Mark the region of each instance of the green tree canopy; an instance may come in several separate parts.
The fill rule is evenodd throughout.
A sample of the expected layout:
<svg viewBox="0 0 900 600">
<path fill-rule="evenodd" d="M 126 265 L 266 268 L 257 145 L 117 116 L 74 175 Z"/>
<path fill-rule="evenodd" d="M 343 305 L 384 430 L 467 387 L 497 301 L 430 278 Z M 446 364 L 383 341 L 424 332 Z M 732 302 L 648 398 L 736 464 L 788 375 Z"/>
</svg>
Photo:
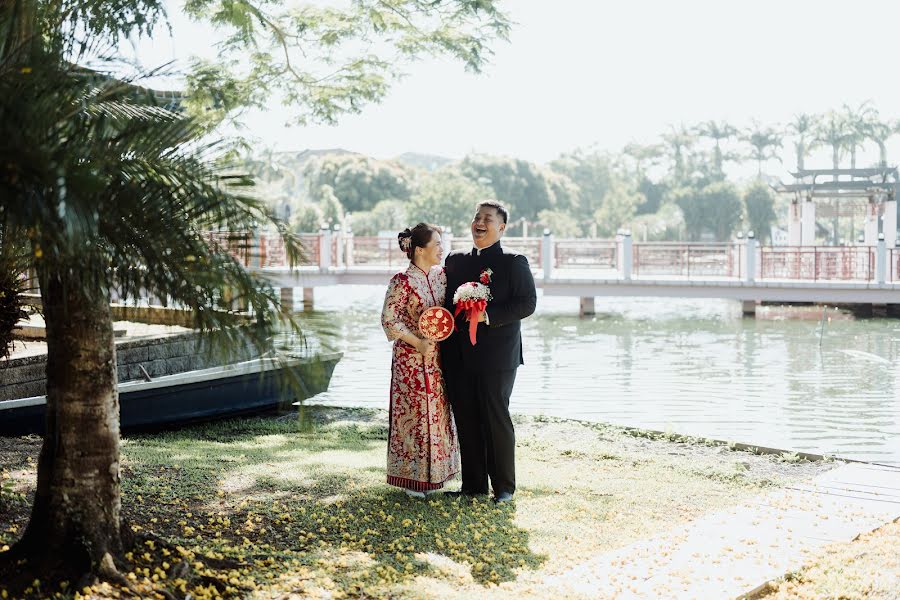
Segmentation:
<svg viewBox="0 0 900 600">
<path fill-rule="evenodd" d="M 574 213 L 577 217 L 587 220 L 592 218 L 596 210 L 602 206 L 603 200 L 610 188 L 615 174 L 610 157 L 604 153 L 579 149 L 570 153 L 564 154 L 550 163 L 550 168 L 555 172 L 565 176 L 576 186 L 578 193 L 577 204 L 573 206 Z"/>
<path fill-rule="evenodd" d="M 493 190 L 486 186 L 478 184 L 462 174 L 457 167 L 445 167 L 423 178 L 411 201 L 409 208 L 409 215 L 412 221 L 422 221 L 450 227 L 456 235 L 466 235 L 474 213 L 474 206 L 481 200 L 493 198 Z"/>
<path fill-rule="evenodd" d="M 727 182 L 715 182 L 700 188 L 687 187 L 679 190 L 676 194 L 676 202 L 683 214 L 686 233 L 691 241 L 698 241 L 705 231 L 711 232 L 717 241 L 726 241 L 739 223 L 742 215 L 742 205 L 740 196 L 734 186 Z"/>
<path fill-rule="evenodd" d="M 354 234 L 365 236 L 376 236 L 383 232 L 398 232 L 415 224 L 410 216 L 410 203 L 403 201 L 390 199 L 380 201 L 371 210 L 352 213 L 350 223 Z"/>
<path fill-rule="evenodd" d="M 763 242 L 771 238 L 771 225 L 777 220 L 774 208 L 774 197 L 768 186 L 760 182 L 756 182 L 745 191 L 743 199 L 747 225 L 755 234 L 757 239 Z"/>
<path fill-rule="evenodd" d="M 461 172 L 474 182 L 492 189 L 494 197 L 511 208 L 513 212 L 512 219 L 524 217 L 534 221 L 541 210 L 550 209 L 556 207 L 556 199 L 542 168 L 537 165 L 521 159 L 480 155 L 471 155 L 464 158 L 460 165 Z"/>
<path fill-rule="evenodd" d="M 414 184 L 414 174 L 410 169 L 398 163 L 383 161 L 356 154 L 330 154 L 311 160 L 304 172 L 310 197 L 315 202 L 322 202 L 327 191 L 337 198 L 344 210 L 353 212 L 370 210 L 379 202 L 386 199 L 406 200 L 410 198 Z"/>
<path fill-rule="evenodd" d="M 615 182 L 604 197 L 602 205 L 594 212 L 593 219 L 597 226 L 598 235 L 609 237 L 614 236 L 619 229 L 628 226 L 637 211 L 637 207 L 644 203 L 645 199 L 642 194 L 635 189 L 631 183 L 619 180 Z"/>
</svg>

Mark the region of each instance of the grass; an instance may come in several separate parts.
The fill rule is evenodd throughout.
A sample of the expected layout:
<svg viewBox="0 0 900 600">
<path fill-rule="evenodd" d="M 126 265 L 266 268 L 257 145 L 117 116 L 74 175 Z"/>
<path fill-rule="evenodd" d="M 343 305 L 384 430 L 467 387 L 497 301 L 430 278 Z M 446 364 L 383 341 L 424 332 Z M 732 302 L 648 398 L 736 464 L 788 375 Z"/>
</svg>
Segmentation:
<svg viewBox="0 0 900 600">
<path fill-rule="evenodd" d="M 238 597 L 423 598 L 523 594 L 539 586 L 543 577 L 561 572 L 596 555 L 662 531 L 710 511 L 730 506 L 763 489 L 808 476 L 828 466 L 761 456 L 713 444 L 642 436 L 614 427 L 544 418 L 517 418 L 517 460 L 519 488 L 514 505 L 495 505 L 486 499 L 455 500 L 438 495 L 421 502 L 383 483 L 387 429 L 384 411 L 311 409 L 303 423 L 296 418 L 260 418 L 235 420 L 128 438 L 123 443 L 123 511 L 139 542 L 128 556 L 131 566 L 127 576 L 145 597 Z M 0 505 L 0 546 L 11 544 L 26 523 L 38 439 L 5 440 L 0 449 L 0 470 L 8 475 L 5 505 Z M 73 586 L 37 582 L 28 592 L 32 597 L 71 596 Z M 94 597 L 118 597 L 119 589 L 97 585 L 87 592 Z"/>
</svg>

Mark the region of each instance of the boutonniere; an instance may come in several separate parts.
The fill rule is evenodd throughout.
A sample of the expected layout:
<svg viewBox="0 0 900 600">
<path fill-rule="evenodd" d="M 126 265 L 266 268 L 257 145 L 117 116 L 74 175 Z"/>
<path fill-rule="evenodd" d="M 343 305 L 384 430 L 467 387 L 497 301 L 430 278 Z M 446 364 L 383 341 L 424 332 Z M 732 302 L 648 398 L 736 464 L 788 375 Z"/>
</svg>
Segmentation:
<svg viewBox="0 0 900 600">
<path fill-rule="evenodd" d="M 482 271 L 479 277 L 479 281 L 483 284 L 487 285 L 492 281 L 492 277 L 493 273 L 492 269 L 489 268 Z"/>
</svg>

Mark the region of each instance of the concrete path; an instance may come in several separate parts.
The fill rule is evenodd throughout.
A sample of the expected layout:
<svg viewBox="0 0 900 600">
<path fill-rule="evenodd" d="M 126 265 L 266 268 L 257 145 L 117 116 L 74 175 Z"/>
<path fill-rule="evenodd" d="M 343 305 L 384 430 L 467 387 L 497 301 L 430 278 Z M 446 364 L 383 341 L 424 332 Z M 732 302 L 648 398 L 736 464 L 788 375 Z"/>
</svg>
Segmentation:
<svg viewBox="0 0 900 600">
<path fill-rule="evenodd" d="M 547 578 L 542 585 L 541 596 L 638 599 L 649 598 L 740 598 L 770 581 L 798 568 L 827 544 L 847 541 L 900 517 L 900 468 L 857 463 L 840 466 L 806 483 L 781 489 L 725 511 L 715 513 L 669 532 L 593 558 L 559 575 Z"/>
</svg>

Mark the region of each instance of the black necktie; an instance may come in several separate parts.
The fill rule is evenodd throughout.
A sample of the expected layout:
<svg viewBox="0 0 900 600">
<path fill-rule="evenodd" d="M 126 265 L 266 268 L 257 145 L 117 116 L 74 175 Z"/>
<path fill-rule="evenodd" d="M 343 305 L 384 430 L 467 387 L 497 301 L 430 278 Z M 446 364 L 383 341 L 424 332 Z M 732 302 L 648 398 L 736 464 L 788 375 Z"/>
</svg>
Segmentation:
<svg viewBox="0 0 900 600">
<path fill-rule="evenodd" d="M 479 254 L 478 249 L 474 247 L 473 248 L 471 254 L 473 256 L 478 256 Z"/>
</svg>

